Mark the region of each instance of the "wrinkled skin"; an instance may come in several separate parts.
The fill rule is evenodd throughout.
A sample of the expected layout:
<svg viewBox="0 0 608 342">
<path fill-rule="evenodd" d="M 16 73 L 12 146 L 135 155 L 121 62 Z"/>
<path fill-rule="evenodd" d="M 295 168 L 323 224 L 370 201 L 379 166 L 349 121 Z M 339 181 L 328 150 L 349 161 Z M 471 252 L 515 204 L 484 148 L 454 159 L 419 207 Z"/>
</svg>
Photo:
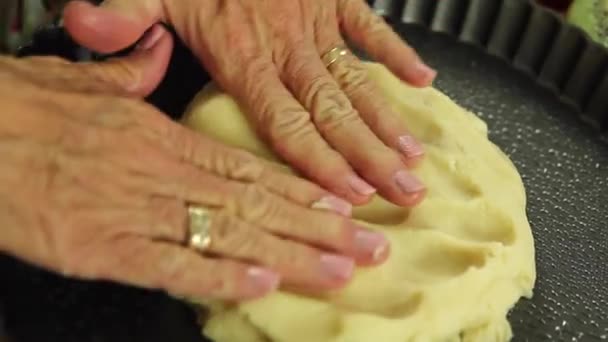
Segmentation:
<svg viewBox="0 0 608 342">
<path fill-rule="evenodd" d="M 369 80 L 360 61 L 352 53 L 326 68 L 320 57 L 334 47 L 343 44 L 343 35 L 363 49 L 377 61 L 383 63 L 401 79 L 415 86 L 428 86 L 436 75 L 382 20 L 372 12 L 364 0 L 141 0 L 105 0 L 100 8 L 80 1 L 70 3 L 64 12 L 66 28 L 78 42 L 97 51 L 108 53 L 124 48 L 135 42 L 154 24 L 161 21 L 171 24 L 184 42 L 191 48 L 221 87 L 237 98 L 259 133 L 281 157 L 311 180 L 354 204 L 365 204 L 376 191 L 397 205 L 408 206 L 417 204 L 424 196 L 425 188 L 407 169 L 423 156 L 423 149 L 410 134 L 406 125 L 383 99 L 378 90 Z"/>
<path fill-rule="evenodd" d="M 387 259 L 388 245 L 383 237 L 357 226 L 349 219 L 350 205 L 313 183 L 279 172 L 246 152 L 224 146 L 173 122 L 164 115 L 137 98 L 150 92 L 166 68 L 172 46 L 171 37 L 159 27 L 154 44 L 143 42 L 137 52 L 125 59 L 108 61 L 103 64 L 76 64 L 53 58 L 14 59 L 0 56 L 0 153 L 2 160 L 0 171 L 0 250 L 37 265 L 77 278 L 110 280 L 196 298 L 245 299 L 260 297 L 281 286 L 316 291 L 339 288 L 348 282 L 355 265 L 376 265 Z M 187 247 L 187 202 L 212 208 L 212 242 L 208 254 L 201 254 Z"/>
</svg>

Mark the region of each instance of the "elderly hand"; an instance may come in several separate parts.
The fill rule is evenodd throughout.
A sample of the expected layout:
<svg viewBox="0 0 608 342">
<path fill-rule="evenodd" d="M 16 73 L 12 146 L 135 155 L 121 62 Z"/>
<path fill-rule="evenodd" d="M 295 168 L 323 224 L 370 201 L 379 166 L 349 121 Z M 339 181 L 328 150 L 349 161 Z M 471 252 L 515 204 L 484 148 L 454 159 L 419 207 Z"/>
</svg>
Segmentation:
<svg viewBox="0 0 608 342">
<path fill-rule="evenodd" d="M 65 25 L 77 42 L 100 52 L 113 52 L 132 44 L 149 28 L 159 21 L 169 22 L 199 58 L 217 82 L 241 103 L 262 137 L 287 161 L 307 177 L 325 188 L 355 204 L 366 203 L 377 189 L 383 197 L 397 204 L 407 206 L 417 204 L 424 196 L 424 186 L 406 169 L 423 155 L 423 150 L 368 78 L 359 60 L 352 54 L 341 55 L 329 66 L 336 48 L 344 44 L 341 32 L 404 80 L 416 86 L 428 86 L 436 74 L 389 27 L 382 19 L 374 14 L 364 0 L 203 0 L 106 0 L 99 8 L 84 2 L 72 2 L 65 10 Z"/>
<path fill-rule="evenodd" d="M 140 50 L 126 59 L 97 64 L 73 64 L 60 59 L 38 58 L 22 60 L 0 57 L 0 154 L 2 161 L 0 172 L 0 250 L 30 262 L 67 275 L 87 279 L 103 279 L 167 291 L 177 295 L 195 298 L 242 299 L 261 297 L 281 285 L 312 291 L 334 289 L 348 283 L 354 264 L 367 265 L 378 264 L 387 258 L 388 242 L 380 235 L 357 226 L 349 219 L 350 205 L 312 183 L 274 170 L 248 153 L 221 145 L 175 123 L 144 102 L 121 95 L 144 95 L 165 71 L 171 47 L 171 36 L 161 32 L 156 44 L 143 43 Z M 211 208 L 211 242 L 207 253 L 198 253 L 188 246 L 188 203 Z"/>
</svg>

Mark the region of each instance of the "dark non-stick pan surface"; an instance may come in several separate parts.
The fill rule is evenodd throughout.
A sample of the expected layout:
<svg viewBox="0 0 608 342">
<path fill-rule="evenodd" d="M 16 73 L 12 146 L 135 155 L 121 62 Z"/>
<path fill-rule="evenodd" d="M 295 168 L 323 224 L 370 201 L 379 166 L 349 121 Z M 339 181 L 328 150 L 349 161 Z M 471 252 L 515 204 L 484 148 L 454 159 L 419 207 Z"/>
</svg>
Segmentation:
<svg viewBox="0 0 608 342">
<path fill-rule="evenodd" d="M 461 105 L 475 112 L 489 124 L 490 138 L 511 157 L 523 178 L 528 194 L 528 213 L 536 243 L 538 276 L 534 297 L 530 300 L 521 300 L 509 315 L 515 335 L 514 341 L 608 341 L 608 144 L 605 136 L 584 124 L 577 118 L 578 114 L 572 107 L 560 102 L 554 93 L 537 85 L 533 78 L 514 69 L 510 63 L 489 55 L 482 49 L 462 44 L 448 35 L 433 33 L 421 26 L 395 24 L 398 30 L 439 73 L 436 85 Z M 111 342 L 202 341 L 192 313 L 187 307 L 161 294 L 112 284 L 80 282 L 61 278 L 19 263 L 9 258 L 0 259 L 1 291 L 0 297 L 4 321 L 1 325 L 15 342 Z M 181 112 L 185 103 L 206 79 L 189 54 L 178 51 L 169 78 L 150 99 L 166 111 L 175 114 Z"/>
</svg>

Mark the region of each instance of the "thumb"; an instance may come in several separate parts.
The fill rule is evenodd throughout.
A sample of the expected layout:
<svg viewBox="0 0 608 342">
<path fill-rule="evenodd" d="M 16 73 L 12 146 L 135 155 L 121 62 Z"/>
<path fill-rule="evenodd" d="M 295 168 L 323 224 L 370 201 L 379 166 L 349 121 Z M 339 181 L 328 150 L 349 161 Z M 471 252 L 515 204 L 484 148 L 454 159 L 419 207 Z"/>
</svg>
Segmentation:
<svg viewBox="0 0 608 342">
<path fill-rule="evenodd" d="M 82 46 L 100 53 L 112 53 L 128 47 L 133 44 L 153 25 L 160 21 L 163 16 L 163 8 L 160 0 L 106 0 L 98 7 L 88 2 L 80 0 L 67 3 L 63 14 L 64 26 L 75 41 Z"/>
<path fill-rule="evenodd" d="M 30 57 L 21 59 L 19 63 L 12 66 L 12 70 L 27 78 L 31 82 L 43 88 L 50 88 L 57 91 L 77 93 L 100 94 L 130 97 L 143 97 L 149 95 L 158 85 L 164 76 L 169 63 L 173 42 L 172 36 L 158 23 L 147 33 L 130 55 L 124 57 L 114 58 L 101 62 L 70 63 L 64 59 L 44 57 Z"/>
<path fill-rule="evenodd" d="M 100 63 L 84 63 L 80 66 L 86 69 L 84 75 L 90 75 L 99 83 L 100 89 L 95 90 L 116 95 L 142 97 L 149 95 L 157 87 L 164 77 L 170 61 L 173 44 L 172 37 L 159 23 L 150 29 L 129 56 L 110 59 Z"/>
</svg>

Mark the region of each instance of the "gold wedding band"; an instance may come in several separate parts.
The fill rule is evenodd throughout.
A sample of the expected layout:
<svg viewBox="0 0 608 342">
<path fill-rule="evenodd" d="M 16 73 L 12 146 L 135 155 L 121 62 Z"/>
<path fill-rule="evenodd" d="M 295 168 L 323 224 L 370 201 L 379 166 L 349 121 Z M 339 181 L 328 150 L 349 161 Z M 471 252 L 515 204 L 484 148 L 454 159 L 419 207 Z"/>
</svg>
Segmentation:
<svg viewBox="0 0 608 342">
<path fill-rule="evenodd" d="M 333 48 L 324 54 L 322 55 L 321 59 L 324 64 L 326 68 L 328 68 L 337 61 L 341 58 L 345 56 L 349 53 L 349 49 L 346 47 L 342 45 Z"/>
<path fill-rule="evenodd" d="M 211 243 L 211 235 L 210 230 L 212 222 L 210 212 L 204 208 L 196 206 L 189 206 L 188 209 L 189 222 L 188 223 L 189 237 L 188 241 L 189 247 L 194 249 L 199 252 L 206 252 Z"/>
</svg>

